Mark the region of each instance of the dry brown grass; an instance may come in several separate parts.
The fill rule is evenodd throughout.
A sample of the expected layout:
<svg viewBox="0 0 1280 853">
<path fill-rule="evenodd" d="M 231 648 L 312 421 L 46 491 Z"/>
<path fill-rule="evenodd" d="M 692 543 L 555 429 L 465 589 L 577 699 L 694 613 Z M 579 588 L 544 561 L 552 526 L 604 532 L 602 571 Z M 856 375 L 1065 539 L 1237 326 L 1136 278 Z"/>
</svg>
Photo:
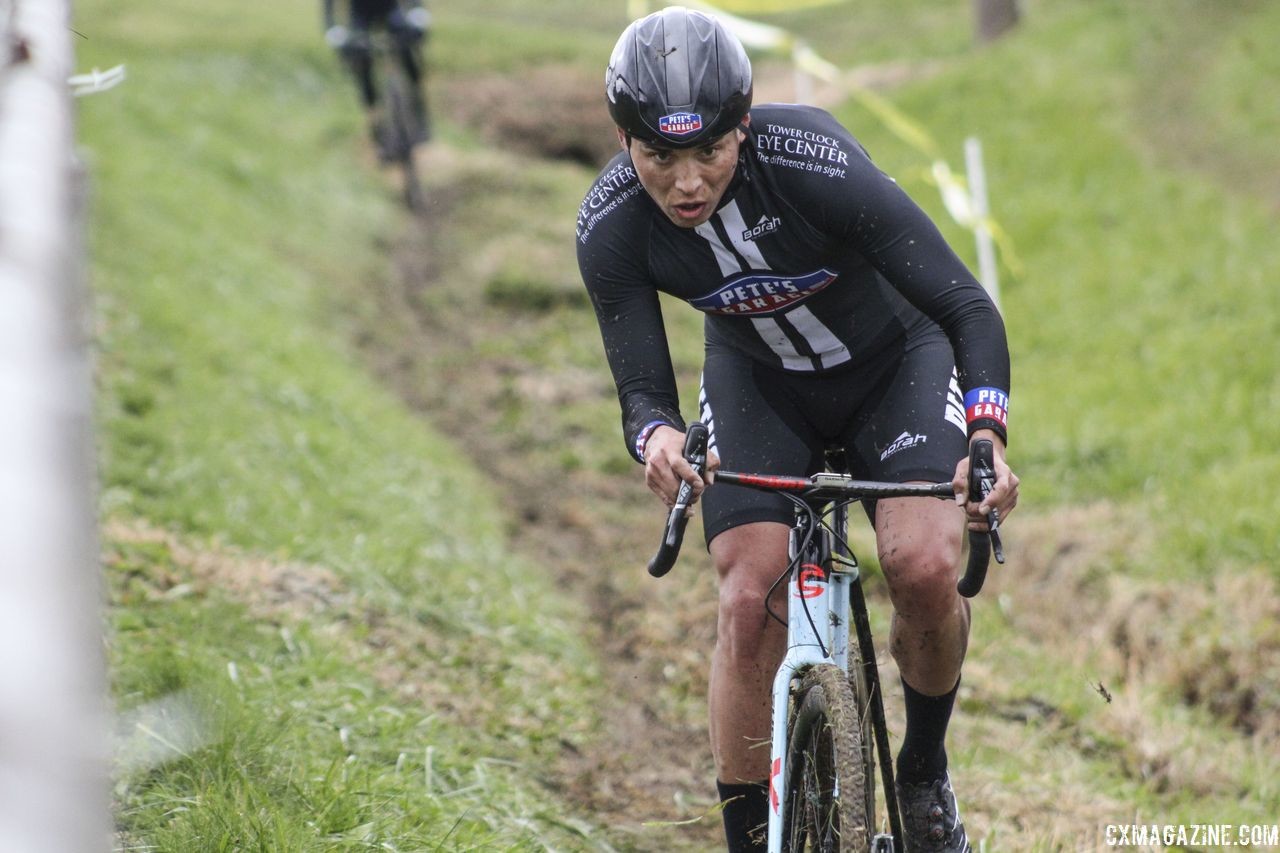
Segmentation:
<svg viewBox="0 0 1280 853">
<path fill-rule="evenodd" d="M 152 598 L 174 598 L 187 593 L 205 594 L 214 589 L 243 604 L 256 616 L 297 619 L 322 613 L 332 618 L 355 607 L 355 598 L 334 573 L 322 567 L 294 562 L 281 562 L 228 549 L 200 548 L 192 546 L 176 535 L 140 520 L 109 519 L 103 524 L 102 534 L 107 551 L 104 562 L 109 568 L 115 562 L 111 552 L 113 543 L 160 546 L 168 561 L 148 565 L 145 571 L 136 571 L 138 585 Z"/>
<path fill-rule="evenodd" d="M 1153 523 L 1102 503 L 1092 507 L 1070 509 L 1042 518 L 1020 518 L 1015 541 L 1019 556 L 1019 570 L 1002 574 L 994 590 L 1007 599 L 1007 611 L 1019 630 L 1049 646 L 1070 651 L 1076 659 L 1091 661 L 1113 689 L 1157 693 L 1164 699 L 1204 709 L 1246 736 L 1275 737 L 1280 731 L 1280 597 L 1274 577 L 1264 567 L 1217 567 L 1200 577 L 1186 577 L 1185 566 L 1172 566 L 1167 572 L 1149 564 Z"/>
<path fill-rule="evenodd" d="M 602 166 L 619 150 L 613 125 L 606 112 L 602 77 L 571 66 L 545 66 L 530 69 L 515 80 L 508 74 L 491 74 L 441 87 L 441 104 L 453 120 L 477 131 L 486 142 L 523 153 L 552 159 L 569 160 L 587 165 Z"/>
<path fill-rule="evenodd" d="M 497 644 L 477 643 L 473 635 L 455 625 L 433 624 L 386 608 L 355 593 L 337 574 L 321 566 L 274 560 L 227 547 L 194 544 L 136 518 L 130 521 L 110 520 L 103 525 L 104 562 L 110 571 L 119 568 L 113 549 L 119 544 L 159 546 L 156 560 L 129 569 L 129 583 L 151 599 L 173 599 L 188 595 L 202 596 L 215 593 L 243 605 L 254 618 L 287 629 L 305 623 L 340 649 L 353 666 L 367 667 L 381 687 L 443 719 L 462 726 L 503 719 L 513 730 L 536 729 L 542 722 L 513 718 L 493 688 L 495 673 L 513 671 L 549 690 L 562 684 L 565 677 L 548 658 L 533 654 L 507 659 Z M 579 737 L 587 720 L 564 726 L 566 738 Z"/>
</svg>

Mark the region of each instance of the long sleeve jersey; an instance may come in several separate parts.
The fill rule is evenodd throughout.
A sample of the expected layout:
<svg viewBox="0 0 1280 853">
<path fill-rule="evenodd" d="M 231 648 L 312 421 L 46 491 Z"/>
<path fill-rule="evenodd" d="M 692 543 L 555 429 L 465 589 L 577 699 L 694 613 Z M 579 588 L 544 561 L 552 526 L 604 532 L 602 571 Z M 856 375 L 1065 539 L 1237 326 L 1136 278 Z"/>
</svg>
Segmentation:
<svg viewBox="0 0 1280 853">
<path fill-rule="evenodd" d="M 668 292 L 704 312 L 707 344 L 730 346 L 761 362 L 792 372 L 817 373 L 854 369 L 872 354 L 901 345 L 923 324 L 938 324 L 951 342 L 971 430 L 990 427 L 1004 436 L 1010 372 L 1004 324 L 988 295 L 948 245 L 932 221 L 893 180 L 875 166 L 861 145 L 829 114 L 814 107 L 775 104 L 753 108 L 734 177 L 711 219 L 693 229 L 673 224 L 643 190 L 627 152 L 620 152 L 602 171 L 581 205 L 577 225 L 578 262 L 597 317 L 621 404 L 624 433 L 630 453 L 640 460 L 637 436 L 656 421 L 684 429 L 658 296 Z"/>
</svg>

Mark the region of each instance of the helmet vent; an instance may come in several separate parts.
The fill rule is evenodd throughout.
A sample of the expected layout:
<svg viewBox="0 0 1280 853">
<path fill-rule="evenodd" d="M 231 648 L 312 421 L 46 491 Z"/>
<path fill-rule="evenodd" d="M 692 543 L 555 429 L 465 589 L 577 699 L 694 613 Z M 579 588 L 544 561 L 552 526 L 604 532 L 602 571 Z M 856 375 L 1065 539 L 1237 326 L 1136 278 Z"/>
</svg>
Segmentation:
<svg viewBox="0 0 1280 853">
<path fill-rule="evenodd" d="M 667 104 L 673 107 L 690 105 L 693 100 L 687 48 L 688 37 L 687 28 L 687 16 L 683 14 L 663 15 L 663 44 L 658 56 L 665 67 Z"/>
</svg>

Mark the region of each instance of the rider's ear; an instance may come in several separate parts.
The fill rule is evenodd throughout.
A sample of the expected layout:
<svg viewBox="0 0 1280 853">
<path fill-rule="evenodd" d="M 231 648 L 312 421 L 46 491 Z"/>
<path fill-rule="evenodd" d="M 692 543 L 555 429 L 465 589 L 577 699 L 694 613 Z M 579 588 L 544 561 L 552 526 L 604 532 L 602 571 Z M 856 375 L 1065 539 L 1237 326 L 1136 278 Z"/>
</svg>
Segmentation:
<svg viewBox="0 0 1280 853">
<path fill-rule="evenodd" d="M 616 128 L 617 138 L 621 148 L 625 151 L 629 149 L 627 134 L 620 128 Z"/>
</svg>

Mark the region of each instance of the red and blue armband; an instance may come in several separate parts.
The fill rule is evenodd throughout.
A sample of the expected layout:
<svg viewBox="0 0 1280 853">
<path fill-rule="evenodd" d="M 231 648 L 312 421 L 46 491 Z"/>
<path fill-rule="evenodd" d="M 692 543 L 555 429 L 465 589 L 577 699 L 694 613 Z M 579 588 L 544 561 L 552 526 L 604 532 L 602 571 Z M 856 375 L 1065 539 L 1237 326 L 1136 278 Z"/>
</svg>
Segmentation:
<svg viewBox="0 0 1280 853">
<path fill-rule="evenodd" d="M 635 457 L 642 463 L 645 461 L 644 451 L 648 441 L 654 430 L 661 426 L 671 426 L 668 422 L 660 420 L 655 420 L 646 424 L 637 435 L 634 444 Z"/>
<path fill-rule="evenodd" d="M 980 429 L 990 429 L 996 431 L 1007 444 L 1007 416 L 1009 400 L 1007 392 L 993 387 L 980 387 L 971 389 L 965 393 L 964 399 L 967 427 L 969 435 Z"/>
</svg>

